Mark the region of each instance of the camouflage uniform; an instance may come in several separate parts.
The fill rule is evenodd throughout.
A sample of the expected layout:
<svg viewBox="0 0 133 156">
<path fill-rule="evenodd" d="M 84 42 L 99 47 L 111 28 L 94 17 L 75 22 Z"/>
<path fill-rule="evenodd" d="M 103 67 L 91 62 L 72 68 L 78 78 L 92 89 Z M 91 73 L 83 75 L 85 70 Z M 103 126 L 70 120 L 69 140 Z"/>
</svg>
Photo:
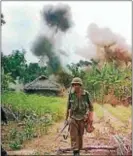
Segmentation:
<svg viewBox="0 0 133 156">
<path fill-rule="evenodd" d="M 68 104 L 67 106 L 68 110 L 71 110 L 70 117 L 70 124 L 69 124 L 71 140 L 71 146 L 73 150 L 80 150 L 83 146 L 83 137 L 85 125 L 84 118 L 87 112 L 89 111 L 93 111 L 93 106 L 90 101 L 89 98 L 89 94 L 86 90 L 82 90 L 82 93 L 81 98 L 78 98 L 74 90 L 73 89 L 69 95 Z M 79 82 L 72 81 L 72 85 L 73 83 L 77 83 Z M 78 84 L 81 84 L 82 86 L 82 81 Z M 75 79 L 78 80 L 78 79 L 79 78 Z"/>
</svg>

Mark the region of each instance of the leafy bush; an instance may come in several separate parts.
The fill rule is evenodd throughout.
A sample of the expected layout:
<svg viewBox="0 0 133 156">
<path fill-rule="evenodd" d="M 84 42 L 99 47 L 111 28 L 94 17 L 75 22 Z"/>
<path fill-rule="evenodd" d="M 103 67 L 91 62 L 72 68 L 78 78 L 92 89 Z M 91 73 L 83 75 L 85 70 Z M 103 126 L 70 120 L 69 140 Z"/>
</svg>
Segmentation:
<svg viewBox="0 0 133 156">
<path fill-rule="evenodd" d="M 21 149 L 22 146 L 19 140 L 14 140 L 16 141 L 11 141 L 9 145 L 10 148 L 14 150 L 18 150 Z"/>
</svg>

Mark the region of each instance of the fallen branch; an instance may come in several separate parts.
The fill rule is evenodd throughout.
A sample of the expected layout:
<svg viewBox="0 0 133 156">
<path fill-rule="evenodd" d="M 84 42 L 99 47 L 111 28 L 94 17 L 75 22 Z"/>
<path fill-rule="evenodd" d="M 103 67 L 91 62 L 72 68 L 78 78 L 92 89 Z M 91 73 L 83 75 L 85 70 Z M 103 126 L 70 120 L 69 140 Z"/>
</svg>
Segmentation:
<svg viewBox="0 0 133 156">
<path fill-rule="evenodd" d="M 80 150 L 86 150 L 84 151 L 88 150 L 92 150 L 95 149 L 96 150 L 100 149 L 107 150 L 117 150 L 117 147 L 115 146 L 87 146 L 89 147 L 85 147 Z M 60 152 L 64 152 L 71 151 L 74 149 L 70 148 L 64 148 L 66 149 L 61 149 L 57 150 Z"/>
</svg>

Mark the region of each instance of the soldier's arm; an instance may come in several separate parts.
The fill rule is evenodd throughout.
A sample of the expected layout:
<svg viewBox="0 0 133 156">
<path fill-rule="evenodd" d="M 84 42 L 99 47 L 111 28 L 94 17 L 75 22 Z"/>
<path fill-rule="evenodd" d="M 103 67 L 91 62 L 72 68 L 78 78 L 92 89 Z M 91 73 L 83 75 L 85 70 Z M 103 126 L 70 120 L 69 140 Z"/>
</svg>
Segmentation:
<svg viewBox="0 0 133 156">
<path fill-rule="evenodd" d="M 90 100 L 89 93 L 87 91 L 87 100 L 89 111 L 92 112 L 94 111 L 94 108 L 92 102 Z"/>
<path fill-rule="evenodd" d="M 89 111 L 92 112 L 94 111 L 94 109 L 93 105 L 91 101 L 88 102 L 89 107 Z"/>
<path fill-rule="evenodd" d="M 94 108 L 92 102 L 91 102 L 89 97 L 89 93 L 87 93 L 87 99 L 88 107 L 89 109 L 87 113 L 90 121 L 93 121 L 93 114 Z"/>
</svg>

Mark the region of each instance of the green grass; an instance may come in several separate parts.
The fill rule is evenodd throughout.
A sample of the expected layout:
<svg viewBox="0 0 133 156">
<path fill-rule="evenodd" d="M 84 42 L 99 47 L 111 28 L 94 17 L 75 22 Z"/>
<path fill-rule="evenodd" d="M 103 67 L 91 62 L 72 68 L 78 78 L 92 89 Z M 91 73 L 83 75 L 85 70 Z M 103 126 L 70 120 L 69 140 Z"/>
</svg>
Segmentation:
<svg viewBox="0 0 133 156">
<path fill-rule="evenodd" d="M 67 100 L 66 98 L 56 97 L 48 97 L 36 95 L 35 94 L 29 95 L 22 92 L 18 93 L 14 92 L 6 92 L 2 97 L 2 105 L 3 105 L 8 108 L 10 107 L 11 110 L 15 113 L 19 113 L 19 120 L 23 121 L 25 125 L 21 128 L 22 127 L 19 128 L 16 124 L 13 128 L 13 124 L 11 130 L 8 137 L 7 147 L 9 147 L 14 150 L 16 150 L 21 148 L 24 146 L 22 146 L 24 141 L 32 139 L 34 136 L 34 134 L 41 135 L 48 134 L 49 127 L 55 122 L 62 120 L 65 116 L 66 106 Z M 52 119 L 48 118 L 49 113 L 51 117 L 52 115 Z M 28 116 L 25 119 L 24 116 Z M 35 116 L 35 121 L 34 119 Z M 14 136 L 13 138 L 11 137 Z"/>
<path fill-rule="evenodd" d="M 121 106 L 112 107 L 111 105 L 107 104 L 105 104 L 104 107 L 114 116 L 120 120 L 124 122 L 128 121 L 129 117 L 130 119 L 132 115 L 131 112 L 132 114 L 132 110 L 131 106 L 127 107 Z"/>
<path fill-rule="evenodd" d="M 57 97 L 48 97 L 36 95 L 28 95 L 22 92 L 18 93 L 12 92 L 8 92 L 3 95 L 2 96 L 2 104 L 6 105 L 7 106 L 11 105 L 10 106 L 14 111 L 18 111 L 22 114 L 35 114 L 39 117 L 43 116 L 47 113 L 49 113 L 53 116 L 53 120 L 56 121 L 63 119 L 66 109 L 67 98 Z M 105 104 L 104 107 L 105 108 L 113 115 L 122 121 L 127 121 L 131 116 L 131 106 L 127 107 L 121 106 L 112 107 L 111 105 L 107 104 Z M 94 111 L 95 111 L 98 118 L 102 118 L 104 114 L 101 105 L 94 103 Z"/>
<path fill-rule="evenodd" d="M 65 116 L 64 115 L 66 108 L 66 101 L 68 101 L 64 98 L 58 97 L 48 97 L 36 95 L 28 95 L 24 93 L 20 92 L 21 93 L 9 92 L 8 92 L 3 95 L 2 96 L 2 104 L 9 107 L 10 106 L 14 112 L 17 111 L 22 114 L 36 114 L 39 118 L 47 113 L 49 113 L 53 116 L 53 120 L 56 121 L 61 119 Z"/>
</svg>

